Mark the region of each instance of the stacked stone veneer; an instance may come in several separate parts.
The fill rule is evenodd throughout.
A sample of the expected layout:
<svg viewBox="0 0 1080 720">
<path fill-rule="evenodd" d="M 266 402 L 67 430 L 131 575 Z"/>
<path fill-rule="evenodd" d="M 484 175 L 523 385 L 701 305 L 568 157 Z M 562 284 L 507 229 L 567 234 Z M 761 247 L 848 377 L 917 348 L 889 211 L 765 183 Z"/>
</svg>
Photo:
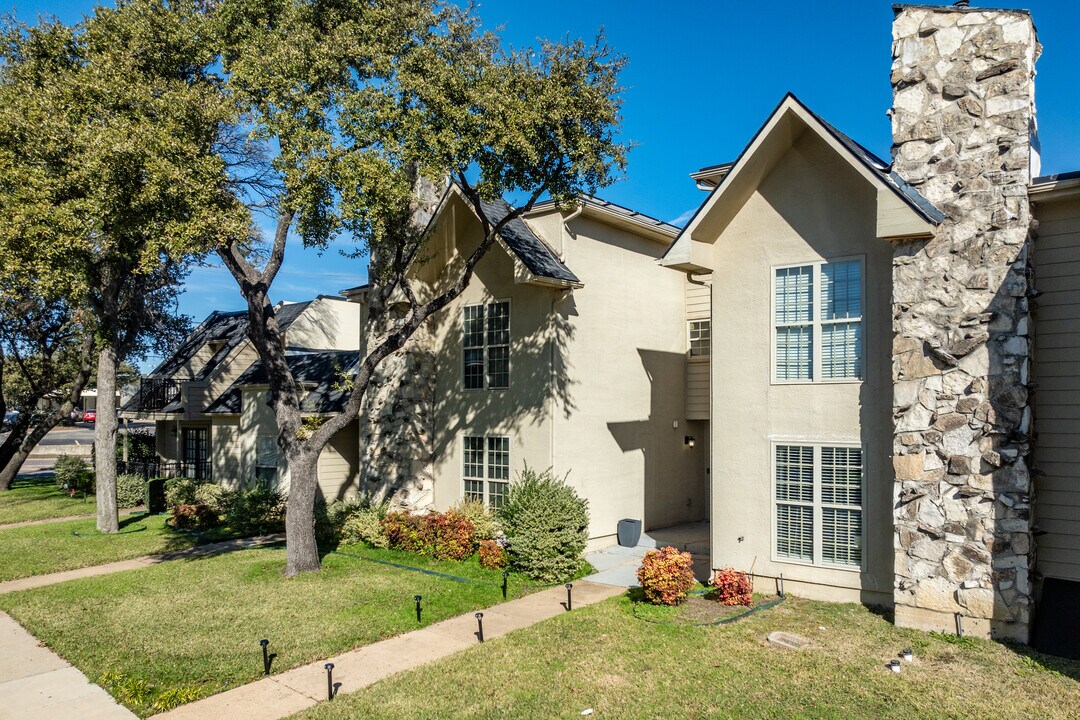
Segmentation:
<svg viewBox="0 0 1080 720">
<path fill-rule="evenodd" d="M 378 500 L 389 500 L 393 509 L 423 511 L 433 507 L 433 429 L 435 378 L 435 364 L 428 331 L 422 326 L 402 350 L 390 356 L 383 361 L 372 379 L 360 416 L 360 491 Z M 368 342 L 370 348 L 381 339 L 382 334 L 375 332 Z"/>
<path fill-rule="evenodd" d="M 1033 170 L 1035 63 L 1039 50 L 1032 21 L 1026 12 L 897 5 L 893 33 L 893 169 L 947 215 L 930 240 L 897 242 L 893 263 L 895 538 L 895 602 L 897 624 L 953 630 L 959 614 L 965 632 L 1026 639 L 1032 607 L 1031 481 L 1028 466 L 1032 418 L 1028 388 L 1031 342 L 1029 237 L 1033 224 L 1026 190 Z"/>
</svg>

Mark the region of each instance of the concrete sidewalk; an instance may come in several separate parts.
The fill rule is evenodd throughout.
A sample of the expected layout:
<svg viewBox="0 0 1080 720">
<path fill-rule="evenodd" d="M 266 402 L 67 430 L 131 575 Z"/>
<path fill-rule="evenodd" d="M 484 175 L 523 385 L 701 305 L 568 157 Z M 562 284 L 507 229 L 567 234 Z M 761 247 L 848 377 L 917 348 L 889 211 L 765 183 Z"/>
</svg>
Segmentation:
<svg viewBox="0 0 1080 720">
<path fill-rule="evenodd" d="M 0 531 L 5 530 L 23 527 L 78 520 L 96 518 L 96 513 L 88 513 L 68 516 L 16 522 L 0 525 Z M 120 517 L 124 517 L 136 513 L 140 513 L 145 511 L 145 507 L 139 506 L 134 508 L 122 509 L 119 513 Z"/>
<path fill-rule="evenodd" d="M 598 571 L 584 579 L 593 582 L 627 588 L 638 586 L 637 573 L 646 552 L 651 549 L 669 546 L 691 553 L 695 576 L 700 581 L 708 580 L 711 576 L 709 550 L 709 522 L 695 522 L 650 531 L 642 535 L 637 546 L 627 547 L 616 545 L 587 553 L 585 559 Z"/>
<path fill-rule="evenodd" d="M 141 568 L 169 561 L 198 558 L 283 542 L 285 538 L 284 534 L 271 535 L 225 541 L 162 554 L 142 557 L 67 571 L 35 576 L 0 582 L 0 594 L 32 589 L 69 581 Z"/>
<path fill-rule="evenodd" d="M 181 707 L 154 717 L 171 720 L 221 720 L 225 718 L 243 718 L 247 720 L 277 720 L 327 700 L 326 662 L 334 663 L 333 678 L 338 694 L 355 692 L 399 672 L 416 668 L 478 644 L 477 621 L 472 612 L 360 648 L 342 655 L 284 672 Z M 566 590 L 559 586 L 483 610 L 483 625 L 485 641 L 565 613 Z M 622 587 L 576 581 L 573 588 L 573 608 L 586 606 L 623 593 Z"/>
<path fill-rule="evenodd" d="M 6 614 L 0 611 L 0 720 L 31 718 L 35 720 L 134 720 L 136 716 L 119 704 L 102 688 L 89 682 L 85 675 L 43 645 Z"/>
</svg>

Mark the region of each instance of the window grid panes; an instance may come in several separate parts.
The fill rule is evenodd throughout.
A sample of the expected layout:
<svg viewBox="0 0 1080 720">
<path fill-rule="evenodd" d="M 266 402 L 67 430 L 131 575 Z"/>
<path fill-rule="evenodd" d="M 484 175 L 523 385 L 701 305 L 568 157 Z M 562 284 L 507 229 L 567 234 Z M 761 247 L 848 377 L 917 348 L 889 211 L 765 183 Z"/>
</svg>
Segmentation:
<svg viewBox="0 0 1080 720">
<path fill-rule="evenodd" d="M 775 329 L 774 352 L 775 380 L 786 381 L 857 380 L 863 377 L 862 294 L 862 260 L 855 259 L 776 269 L 774 279 L 774 323 Z"/>
<path fill-rule="evenodd" d="M 463 385 L 464 389 L 508 388 L 510 373 L 510 304 L 507 300 L 488 304 L 465 307 L 463 319 Z"/>
<path fill-rule="evenodd" d="M 832 447 L 809 445 L 777 445 L 775 449 L 775 551 L 777 557 L 811 563 L 860 567 L 862 560 L 862 546 L 863 452 L 858 447 Z"/>
<path fill-rule="evenodd" d="M 691 357 L 698 357 L 710 355 L 711 322 L 707 320 L 702 321 L 691 321 L 689 324 L 689 352 Z"/>
<path fill-rule="evenodd" d="M 483 502 L 494 508 L 498 508 L 504 502 L 509 484 L 510 464 L 509 438 L 504 436 L 465 436 L 463 440 L 463 466 L 464 498 Z"/>
</svg>

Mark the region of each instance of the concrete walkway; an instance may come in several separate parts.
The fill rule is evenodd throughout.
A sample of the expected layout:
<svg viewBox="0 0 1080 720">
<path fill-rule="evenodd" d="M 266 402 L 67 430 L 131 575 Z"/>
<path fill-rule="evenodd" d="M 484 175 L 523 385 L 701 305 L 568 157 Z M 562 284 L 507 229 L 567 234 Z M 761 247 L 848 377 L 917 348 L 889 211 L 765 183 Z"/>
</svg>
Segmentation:
<svg viewBox="0 0 1080 720">
<path fill-rule="evenodd" d="M 624 547 L 615 545 L 585 554 L 586 559 L 598 572 L 584 579 L 588 581 L 625 588 L 636 587 L 638 583 L 636 574 L 646 552 L 651 549 L 670 546 L 692 554 L 695 576 L 702 581 L 709 579 L 711 574 L 709 552 L 709 522 L 697 522 L 654 530 L 642 535 L 636 547 Z"/>
<path fill-rule="evenodd" d="M 247 720 L 277 720 L 327 700 L 326 662 L 334 663 L 333 678 L 338 694 L 355 692 L 402 671 L 413 669 L 478 644 L 477 621 L 472 613 L 468 613 L 334 657 L 260 680 L 156 716 L 164 720 L 221 720 L 225 718 L 243 718 Z M 483 610 L 484 639 L 490 640 L 566 612 L 566 590 L 559 586 Z M 623 588 L 576 580 L 573 589 L 573 608 L 586 606 L 620 594 Z"/>
<path fill-rule="evenodd" d="M 96 518 L 96 513 L 88 513 L 68 516 L 16 522 L 0 525 L 0 531 L 10 529 L 23 527 L 94 518 Z M 121 517 L 145 511 L 144 507 L 140 506 L 135 508 L 123 509 L 118 513 Z"/>
<path fill-rule="evenodd" d="M 69 581 L 141 568 L 169 561 L 200 558 L 250 548 L 282 542 L 285 538 L 284 534 L 271 535 L 225 541 L 162 554 L 142 557 L 67 571 L 16 579 L 0 583 L 0 594 L 32 589 Z"/>
<path fill-rule="evenodd" d="M 44 646 L 5 613 L 0 612 L 0 720 L 32 718 L 36 720 L 134 720 L 136 716 L 119 704 L 102 688 L 89 682 L 85 675 Z"/>
</svg>

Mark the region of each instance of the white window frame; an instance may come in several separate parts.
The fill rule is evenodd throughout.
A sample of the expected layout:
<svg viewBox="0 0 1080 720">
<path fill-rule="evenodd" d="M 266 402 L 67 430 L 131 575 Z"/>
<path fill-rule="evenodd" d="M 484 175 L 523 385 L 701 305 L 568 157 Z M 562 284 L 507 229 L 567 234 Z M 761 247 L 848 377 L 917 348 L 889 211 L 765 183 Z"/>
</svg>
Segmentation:
<svg viewBox="0 0 1080 720">
<path fill-rule="evenodd" d="M 495 298 L 482 302 L 469 304 L 462 307 L 460 314 L 460 338 L 462 343 L 460 353 L 459 383 L 462 390 L 468 392 L 475 392 L 491 390 L 509 390 L 512 373 L 511 351 L 513 339 L 512 325 L 513 319 L 513 310 L 511 300 L 507 298 Z M 503 386 L 490 386 L 488 328 L 487 326 L 490 306 L 505 303 L 508 310 L 510 342 L 506 345 L 507 351 L 507 384 Z M 481 348 L 467 348 L 471 349 L 481 349 L 483 354 L 483 386 L 474 388 L 466 387 L 465 380 L 465 319 L 466 308 L 483 307 L 484 313 L 483 344 Z"/>
<path fill-rule="evenodd" d="M 707 361 L 711 355 L 711 349 L 712 331 L 710 318 L 701 318 L 697 319 L 692 319 L 687 321 L 687 350 L 688 356 L 691 360 L 700 361 Z M 704 353 L 695 354 L 693 351 L 693 325 L 704 323 L 708 325 L 708 335 L 706 349 Z"/>
<path fill-rule="evenodd" d="M 269 488 L 275 488 L 278 482 L 280 463 L 280 448 L 277 444 L 276 437 L 272 436 L 257 435 L 255 442 L 255 457 L 253 465 L 253 479 L 257 484 L 263 482 L 265 479 L 260 477 L 260 470 L 273 470 L 272 478 L 265 478 Z M 260 452 L 260 444 L 268 444 L 273 447 L 274 455 L 274 465 L 267 465 L 260 462 L 263 458 L 263 453 Z"/>
<path fill-rule="evenodd" d="M 770 442 L 770 484 L 771 488 L 770 523 L 771 528 L 770 557 L 773 562 L 854 572 L 865 572 L 867 563 L 867 498 L 868 472 L 866 448 L 859 442 L 793 438 L 773 438 Z M 826 562 L 822 555 L 823 521 L 823 508 L 853 509 L 853 506 L 822 502 L 822 483 L 821 468 L 822 448 L 847 448 L 860 450 L 862 459 L 862 474 L 860 490 L 861 504 L 858 508 L 861 514 L 860 565 L 841 564 Z M 813 501 L 810 505 L 813 509 L 812 552 L 813 560 L 808 561 L 780 556 L 777 551 L 778 535 L 777 508 L 778 502 L 785 504 L 799 504 L 777 500 L 777 446 L 813 447 Z"/>
<path fill-rule="evenodd" d="M 864 255 L 855 255 L 771 266 L 770 274 L 770 383 L 775 385 L 828 384 L 858 384 L 863 382 L 866 375 L 866 326 L 865 322 L 867 307 L 866 284 L 866 264 Z M 776 305 L 777 281 L 777 270 L 812 267 L 812 293 L 813 313 L 809 322 L 795 322 L 778 324 L 784 326 L 810 326 L 813 335 L 811 350 L 812 377 L 808 379 L 782 379 L 777 377 L 777 310 Z M 858 260 L 860 269 L 860 293 L 862 314 L 857 318 L 846 318 L 842 320 L 822 320 L 821 315 L 823 307 L 821 300 L 821 268 L 825 265 Z M 822 378 L 822 326 L 858 322 L 861 330 L 859 351 L 861 375 L 857 378 Z"/>
<path fill-rule="evenodd" d="M 459 458 L 459 464 L 462 480 L 461 484 L 462 498 L 470 499 L 466 483 L 470 481 L 482 483 L 482 496 L 480 500 L 488 507 L 494 509 L 492 485 L 503 485 L 503 498 L 510 483 L 510 459 L 511 447 L 510 436 L 494 434 L 463 433 L 458 444 L 461 454 Z M 481 477 L 473 477 L 465 473 L 465 443 L 469 438 L 482 440 L 482 448 Z M 492 478 L 490 459 L 493 451 L 490 444 L 492 440 L 505 440 L 507 461 L 505 466 L 506 472 L 506 478 Z"/>
</svg>

